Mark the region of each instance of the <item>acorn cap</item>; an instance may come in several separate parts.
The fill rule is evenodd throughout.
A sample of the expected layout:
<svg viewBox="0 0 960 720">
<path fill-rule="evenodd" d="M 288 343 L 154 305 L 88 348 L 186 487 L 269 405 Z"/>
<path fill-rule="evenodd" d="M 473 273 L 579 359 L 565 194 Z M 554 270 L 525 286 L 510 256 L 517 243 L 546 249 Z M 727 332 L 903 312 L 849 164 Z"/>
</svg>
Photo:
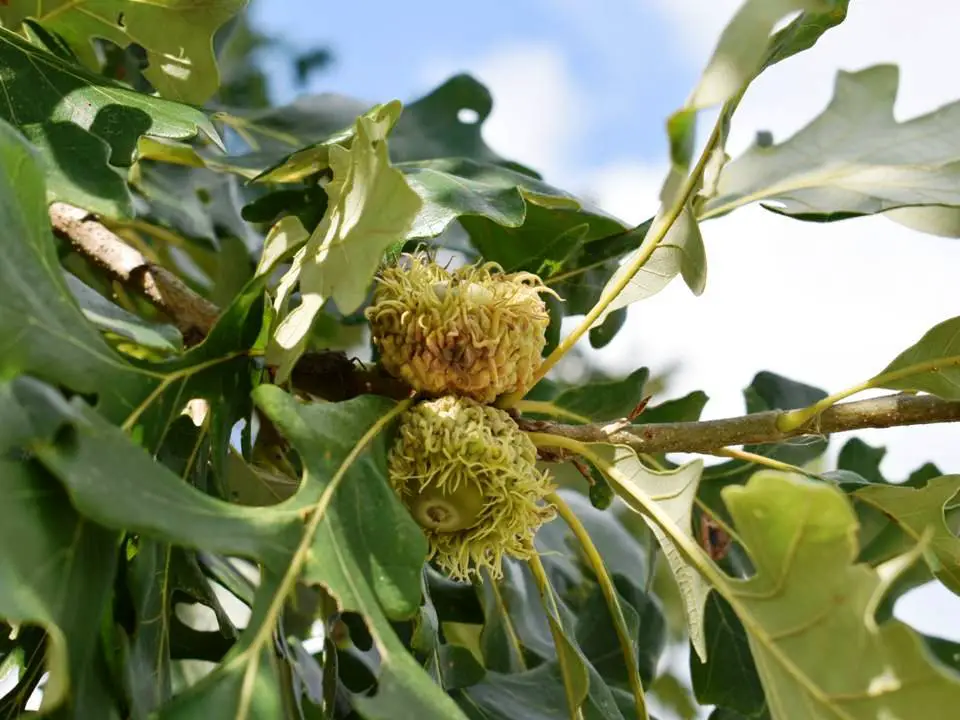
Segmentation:
<svg viewBox="0 0 960 720">
<path fill-rule="evenodd" d="M 388 460 L 390 480 L 399 496 L 423 529 L 429 541 L 431 559 L 454 579 L 467 580 L 486 567 L 494 578 L 502 577 L 502 557 L 506 555 L 526 560 L 535 554 L 533 538 L 540 526 L 554 515 L 552 507 L 543 504 L 544 497 L 554 490 L 547 474 L 536 467 L 537 449 L 506 412 L 465 398 L 447 396 L 418 404 L 404 413 Z"/>
<path fill-rule="evenodd" d="M 366 311 L 374 341 L 379 348 L 381 365 L 391 374 L 404 380 L 414 389 L 431 396 L 451 394 L 466 396 L 483 403 L 490 403 L 499 395 L 527 388 L 541 363 L 549 314 L 540 293 L 552 291 L 535 275 L 528 273 L 505 274 L 496 263 L 466 266 L 451 272 L 421 256 L 404 256 L 402 264 L 385 269 L 379 277 L 372 304 Z"/>
</svg>

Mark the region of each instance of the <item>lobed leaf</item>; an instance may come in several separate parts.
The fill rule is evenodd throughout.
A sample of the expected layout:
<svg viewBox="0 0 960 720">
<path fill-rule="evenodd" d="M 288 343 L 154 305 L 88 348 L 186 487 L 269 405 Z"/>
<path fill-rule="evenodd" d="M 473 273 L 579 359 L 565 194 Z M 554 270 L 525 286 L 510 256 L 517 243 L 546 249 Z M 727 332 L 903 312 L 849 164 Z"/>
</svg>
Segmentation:
<svg viewBox="0 0 960 720">
<path fill-rule="evenodd" d="M 0 19 L 8 28 L 15 28 L 29 18 L 62 37 L 76 54 L 91 68 L 100 68 L 92 42 L 94 38 L 107 39 L 122 48 L 135 44 L 146 50 L 148 65 L 143 74 L 162 96 L 182 102 L 198 105 L 209 99 L 219 87 L 219 75 L 213 48 L 213 34 L 246 5 L 246 0 L 167 0 L 162 3 L 144 3 L 131 0 L 89 0 L 80 3 L 69 0 L 48 0 L 40 4 L 29 0 L 10 0 L 0 7 Z"/>
<path fill-rule="evenodd" d="M 722 591 L 745 626 L 773 719 L 794 718 L 799 708 L 810 718 L 924 717 L 933 720 L 951 717 L 951 709 L 960 699 L 960 677 L 933 661 L 919 636 L 895 619 L 878 626 L 872 615 L 893 581 L 918 558 L 924 544 L 876 569 L 856 564 L 856 516 L 842 493 L 828 485 L 768 470 L 756 473 L 745 487 L 729 487 L 722 492 L 738 531 L 750 553 L 757 574 L 746 580 L 725 580 Z"/>
<path fill-rule="evenodd" d="M 0 384 L 0 492 L 5 501 L 0 506 L 0 615 L 9 622 L 41 625 L 48 634 L 45 667 L 50 676 L 44 688 L 42 711 L 66 708 L 71 715 L 119 718 L 119 712 L 109 695 L 104 649 L 100 641 L 100 620 L 110 612 L 120 535 L 84 518 L 72 507 L 62 488 L 39 465 L 28 462 L 19 449 L 39 431 L 29 402 L 17 392 L 24 380 Z"/>
<path fill-rule="evenodd" d="M 421 201 L 406 183 L 401 173 L 391 166 L 388 158 L 386 137 L 400 114 L 399 102 L 377 108 L 356 121 L 356 137 L 348 150 L 336 144 L 329 147 L 331 169 L 335 178 L 325 187 L 329 200 L 325 216 L 309 238 L 299 259 L 288 272 L 284 280 L 288 286 L 298 279 L 302 297 L 301 305 L 280 321 L 268 350 L 268 361 L 279 366 L 278 379 L 285 379 L 305 347 L 314 321 L 325 302 L 331 298 L 342 313 L 348 314 L 361 307 L 384 252 L 404 237 L 421 207 Z"/>
<path fill-rule="evenodd" d="M 48 198 L 70 203 L 109 217 L 131 216 L 133 212 L 130 195 L 123 178 L 116 168 L 129 166 L 133 162 L 138 139 L 144 136 L 173 139 L 190 139 L 201 133 L 219 144 L 219 137 L 210 120 L 196 108 L 136 92 L 128 87 L 68 62 L 34 45 L 7 29 L 0 28 L 0 63 L 5 69 L 3 84 L 6 102 L 0 103 L 0 118 L 18 128 L 38 149 L 48 176 Z M 0 18 L 15 11 L 15 4 L 7 6 L 0 5 Z"/>
<path fill-rule="evenodd" d="M 706 203 L 700 217 L 714 217 L 751 202 L 765 201 L 768 209 L 800 219 L 826 221 L 886 212 L 894 209 L 917 207 L 922 210 L 900 217 L 915 228 L 925 230 L 927 224 L 935 222 L 941 207 L 960 206 L 957 177 L 960 172 L 960 134 L 957 130 L 960 104 L 954 102 L 928 114 L 901 123 L 896 121 L 893 111 L 898 87 L 898 68 L 890 65 L 877 65 L 858 72 L 839 72 L 831 102 L 817 118 L 786 141 L 776 145 L 758 143 L 723 168 L 715 196 Z M 950 225 L 941 223 L 938 232 L 945 232 Z"/>
<path fill-rule="evenodd" d="M 881 511 L 904 531 L 908 546 L 915 544 L 930 531 L 929 545 L 940 566 L 934 570 L 936 577 L 955 593 L 960 595 L 960 540 L 946 522 L 946 510 L 953 502 L 960 489 L 960 475 L 945 475 L 930 480 L 922 487 L 907 487 L 888 485 L 868 485 L 854 490 L 851 496 Z M 896 544 L 900 546 L 899 552 L 905 552 L 901 542 Z"/>
</svg>

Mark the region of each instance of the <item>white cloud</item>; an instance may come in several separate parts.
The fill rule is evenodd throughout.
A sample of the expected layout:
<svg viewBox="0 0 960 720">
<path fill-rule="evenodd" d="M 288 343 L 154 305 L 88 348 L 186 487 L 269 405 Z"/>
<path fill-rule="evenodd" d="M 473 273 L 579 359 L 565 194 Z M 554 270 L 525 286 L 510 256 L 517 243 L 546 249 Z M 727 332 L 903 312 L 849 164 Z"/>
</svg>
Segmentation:
<svg viewBox="0 0 960 720">
<path fill-rule="evenodd" d="M 432 60 L 423 72 L 424 80 L 433 85 L 455 72 L 468 71 L 489 87 L 494 99 L 493 111 L 483 126 L 483 135 L 489 145 L 507 158 L 516 159 L 542 172 L 547 179 L 558 184 L 572 173 L 567 159 L 581 125 L 582 115 L 579 91 L 567 67 L 562 51 L 551 44 L 529 42 L 501 46 L 484 56 L 469 61 Z"/>
</svg>

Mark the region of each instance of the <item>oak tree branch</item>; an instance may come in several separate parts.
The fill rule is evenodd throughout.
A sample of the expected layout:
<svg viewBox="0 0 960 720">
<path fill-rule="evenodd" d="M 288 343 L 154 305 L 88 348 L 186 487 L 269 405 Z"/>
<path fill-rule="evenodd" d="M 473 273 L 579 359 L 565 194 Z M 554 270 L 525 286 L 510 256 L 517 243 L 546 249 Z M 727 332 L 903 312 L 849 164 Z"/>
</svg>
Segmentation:
<svg viewBox="0 0 960 720">
<path fill-rule="evenodd" d="M 209 334 L 219 314 L 218 307 L 196 293 L 172 272 L 150 261 L 84 210 L 61 202 L 53 202 L 48 209 L 53 230 L 68 242 L 76 252 L 103 270 L 111 277 L 144 297 L 173 321 L 190 345 Z"/>
<path fill-rule="evenodd" d="M 952 422 L 960 421 L 960 402 L 944 400 L 934 396 L 901 393 L 876 398 L 834 405 L 802 427 L 784 433 L 777 428 L 777 419 L 786 411 L 776 410 L 717 420 L 632 425 L 620 422 L 603 425 L 572 425 L 520 418 L 518 422 L 522 429 L 540 433 L 550 433 L 584 442 L 599 442 L 627 445 L 639 453 L 654 454 L 673 452 L 708 452 L 731 445 L 775 443 L 804 436 L 820 436 L 861 429 Z"/>
</svg>

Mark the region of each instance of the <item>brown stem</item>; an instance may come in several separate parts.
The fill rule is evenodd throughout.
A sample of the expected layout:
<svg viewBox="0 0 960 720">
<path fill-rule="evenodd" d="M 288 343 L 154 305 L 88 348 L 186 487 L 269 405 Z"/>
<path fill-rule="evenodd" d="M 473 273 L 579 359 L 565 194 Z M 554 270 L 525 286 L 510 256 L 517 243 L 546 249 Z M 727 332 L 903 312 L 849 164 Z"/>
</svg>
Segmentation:
<svg viewBox="0 0 960 720">
<path fill-rule="evenodd" d="M 215 305 L 193 291 L 178 277 L 166 269 L 151 262 L 138 251 L 128 245 L 85 210 L 60 202 L 54 202 L 48 207 L 52 227 L 58 235 L 68 241 L 76 252 L 103 270 L 114 279 L 146 298 L 173 321 L 184 336 L 186 344 L 194 344 L 208 334 L 218 318 L 219 310 Z"/>
<path fill-rule="evenodd" d="M 63 202 L 54 202 L 48 207 L 53 230 L 69 243 L 74 251 L 129 289 L 146 298 L 173 321 L 182 333 L 187 345 L 196 345 L 211 331 L 221 311 L 217 306 L 191 289 L 174 274 L 149 260 L 86 211 Z M 399 400 L 409 397 L 410 389 L 406 384 L 389 376 L 375 368 L 369 369 L 360 367 L 343 352 L 331 350 L 304 354 L 293 371 L 292 382 L 297 389 L 327 400 L 335 402 L 370 393 L 387 396 Z"/>
<path fill-rule="evenodd" d="M 786 432 L 777 429 L 777 419 L 787 411 L 776 410 L 717 420 L 637 425 L 610 424 L 606 425 L 570 425 L 519 418 L 520 428 L 533 432 L 550 433 L 584 442 L 599 442 L 627 445 L 639 453 L 651 454 L 673 452 L 707 452 L 730 445 L 775 443 L 802 436 L 820 436 L 852 430 L 960 421 L 960 402 L 943 400 L 933 396 L 902 393 L 877 398 L 834 405 L 802 427 Z"/>
</svg>

